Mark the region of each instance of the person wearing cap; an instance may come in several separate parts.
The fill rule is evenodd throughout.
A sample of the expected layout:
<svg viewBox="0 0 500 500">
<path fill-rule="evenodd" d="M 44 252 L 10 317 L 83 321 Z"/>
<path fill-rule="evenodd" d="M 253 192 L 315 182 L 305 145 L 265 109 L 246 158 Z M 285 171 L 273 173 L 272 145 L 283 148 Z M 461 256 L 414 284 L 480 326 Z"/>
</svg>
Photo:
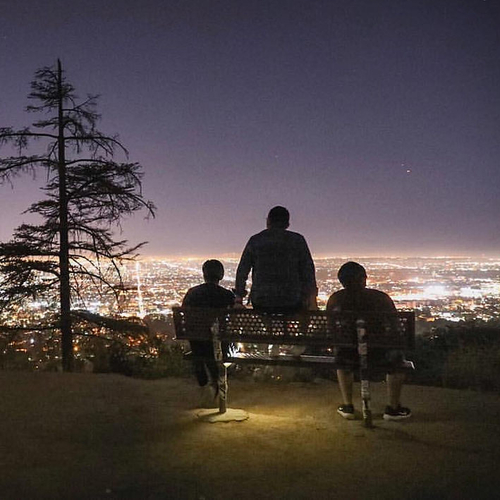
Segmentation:
<svg viewBox="0 0 500 500">
<path fill-rule="evenodd" d="M 249 301 L 255 309 L 266 312 L 276 312 L 291 313 L 316 308 L 317 287 L 315 276 L 315 268 L 311 254 L 305 239 L 301 234 L 288 230 L 290 218 L 288 210 L 280 205 L 270 209 L 266 222 L 267 228 L 250 238 L 244 249 L 236 272 L 235 295 L 236 304 L 241 304 L 247 294 L 246 283 L 251 271 L 252 285 L 249 297 Z"/>
<path fill-rule="evenodd" d="M 204 283 L 189 289 L 182 302 L 182 307 L 194 307 L 219 309 L 232 307 L 234 303 L 234 295 L 231 291 L 220 286 L 219 282 L 224 278 L 224 266 L 219 260 L 207 260 L 202 267 Z M 217 384 L 219 373 L 218 365 L 215 359 L 212 341 L 198 341 L 189 341 L 193 357 L 194 372 L 200 389 L 200 405 L 209 407 L 217 405 L 218 388 Z"/>
<path fill-rule="evenodd" d="M 338 272 L 338 279 L 344 288 L 331 295 L 327 304 L 327 311 L 336 312 L 344 311 L 363 312 L 397 312 L 396 308 L 391 298 L 385 293 L 378 290 L 366 288 L 367 274 L 365 268 L 356 262 L 348 262 L 341 266 Z M 386 378 L 388 395 L 388 401 L 383 418 L 387 420 L 401 420 L 411 416 L 411 409 L 401 406 L 400 399 L 405 373 L 399 369 L 404 365 L 405 358 L 403 351 L 395 350 L 376 349 L 370 355 L 371 359 L 376 359 L 376 363 L 384 365 L 388 367 Z M 335 354 L 338 368 L 337 375 L 343 402 L 336 411 L 343 417 L 350 420 L 355 418 L 352 393 L 353 379 L 353 369 L 358 363 L 358 353 L 356 349 L 344 348 L 338 348 Z"/>
</svg>

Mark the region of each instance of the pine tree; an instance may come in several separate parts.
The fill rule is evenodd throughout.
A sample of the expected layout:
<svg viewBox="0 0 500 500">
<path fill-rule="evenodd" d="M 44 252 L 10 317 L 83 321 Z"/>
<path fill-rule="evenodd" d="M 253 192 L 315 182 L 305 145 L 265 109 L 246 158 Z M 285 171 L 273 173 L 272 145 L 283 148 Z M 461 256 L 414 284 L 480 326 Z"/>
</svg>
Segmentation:
<svg viewBox="0 0 500 500">
<path fill-rule="evenodd" d="M 44 115 L 29 128 L 20 129 L 0 128 L 0 146 L 9 144 L 15 147 L 18 155 L 0 158 L 0 183 L 11 183 L 13 178 L 22 173 L 35 173 L 42 169 L 46 174 L 47 181 L 43 188 L 47 197 L 30 205 L 27 212 L 39 215 L 40 224 L 24 224 L 17 228 L 10 242 L 0 244 L 1 306 L 18 304 L 24 299 L 56 294 L 59 310 L 63 371 L 73 371 L 73 337 L 71 313 L 72 299 L 78 296 L 83 281 L 112 288 L 121 283 L 119 265 L 122 260 L 135 258 L 138 250 L 145 242 L 130 247 L 126 240 L 114 240 L 113 228 L 118 227 L 122 218 L 143 208 L 154 217 L 154 205 L 143 198 L 141 187 L 142 167 L 137 163 L 113 161 L 118 152 L 127 160 L 128 153 L 117 137 L 103 134 L 95 127 L 101 116 L 96 112 L 97 95 L 89 95 L 83 100 L 79 100 L 72 85 L 67 79 L 58 59 L 56 67 L 44 67 L 36 72 L 28 98 L 34 102 L 25 110 Z M 41 153 L 26 154 L 35 141 L 45 143 L 46 149 Z M 117 274 L 114 280 L 109 277 L 110 268 Z"/>
</svg>

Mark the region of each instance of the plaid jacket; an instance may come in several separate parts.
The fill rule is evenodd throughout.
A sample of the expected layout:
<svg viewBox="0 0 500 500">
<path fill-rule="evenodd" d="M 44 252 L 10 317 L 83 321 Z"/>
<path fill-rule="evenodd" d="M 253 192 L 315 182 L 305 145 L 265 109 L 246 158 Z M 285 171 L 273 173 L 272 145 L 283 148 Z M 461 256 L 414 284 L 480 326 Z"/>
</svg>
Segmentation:
<svg viewBox="0 0 500 500">
<path fill-rule="evenodd" d="M 295 306 L 306 303 L 312 296 L 316 298 L 317 292 L 314 264 L 307 244 L 303 236 L 297 233 L 278 228 L 271 228 L 263 231 L 251 237 L 244 250 L 237 270 L 236 279 L 235 293 L 243 298 L 246 294 L 246 282 L 251 270 L 252 276 L 252 286 L 250 294 L 251 302 L 260 306 L 271 307 L 282 307 Z"/>
</svg>

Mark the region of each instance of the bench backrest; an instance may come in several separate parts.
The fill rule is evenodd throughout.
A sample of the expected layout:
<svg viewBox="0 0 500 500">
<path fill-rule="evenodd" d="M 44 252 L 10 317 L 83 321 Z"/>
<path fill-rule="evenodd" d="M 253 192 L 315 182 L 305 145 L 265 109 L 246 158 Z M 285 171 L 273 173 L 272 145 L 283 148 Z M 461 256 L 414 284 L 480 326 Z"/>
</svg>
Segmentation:
<svg viewBox="0 0 500 500">
<path fill-rule="evenodd" d="M 324 311 L 310 311 L 293 315 L 287 314 L 263 313 L 250 309 L 228 309 L 182 308 L 178 307 L 173 309 L 176 338 L 186 340 L 212 340 L 211 327 L 217 322 L 220 340 L 235 343 L 246 343 L 335 346 L 353 347 L 357 345 L 357 322 L 362 319 L 368 334 L 368 347 L 398 348 L 407 350 L 414 348 L 415 324 L 413 311 L 400 311 L 393 313 L 380 313 L 372 312 L 354 313 L 350 312 L 332 313 Z"/>
</svg>

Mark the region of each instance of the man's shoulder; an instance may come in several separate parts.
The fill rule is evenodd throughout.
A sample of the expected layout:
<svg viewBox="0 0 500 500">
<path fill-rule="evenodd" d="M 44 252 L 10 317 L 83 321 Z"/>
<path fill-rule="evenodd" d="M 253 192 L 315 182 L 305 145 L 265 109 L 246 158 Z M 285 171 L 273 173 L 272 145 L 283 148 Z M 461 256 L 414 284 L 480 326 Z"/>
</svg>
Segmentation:
<svg viewBox="0 0 500 500">
<path fill-rule="evenodd" d="M 204 294 L 206 291 L 206 284 L 201 284 L 190 288 L 188 290 L 186 293 L 185 297 L 189 297 L 190 298 L 195 297 L 195 296 Z"/>
<path fill-rule="evenodd" d="M 372 303 L 376 308 L 389 309 L 394 309 L 395 307 L 394 303 L 391 297 L 386 293 L 379 290 L 366 288 L 365 292 L 368 302 Z"/>
<path fill-rule="evenodd" d="M 217 284 L 212 284 L 204 283 L 199 285 L 192 287 L 188 292 L 201 294 L 206 295 L 206 294 L 211 295 L 215 294 L 220 295 L 235 296 L 231 290 L 221 286 Z"/>
<path fill-rule="evenodd" d="M 219 285 L 217 285 L 217 289 L 219 293 L 228 297 L 233 297 L 234 299 L 234 294 L 232 290 L 226 288 Z"/>
<path fill-rule="evenodd" d="M 305 238 L 302 234 L 293 231 L 287 230 L 280 230 L 279 237 L 288 244 L 291 245 L 302 248 L 307 246 Z"/>
<path fill-rule="evenodd" d="M 365 293 L 368 295 L 379 298 L 389 298 L 390 300 L 390 296 L 386 293 L 380 290 L 368 288 L 365 288 Z"/>
<path fill-rule="evenodd" d="M 326 306 L 328 310 L 339 309 L 359 309 L 361 308 L 367 310 L 394 310 L 395 306 L 393 301 L 389 295 L 379 290 L 374 289 L 364 288 L 365 289 L 355 291 L 346 289 L 339 290 L 331 295 Z"/>
<path fill-rule="evenodd" d="M 233 292 L 219 285 L 207 284 L 206 283 L 190 288 L 187 292 L 183 302 L 184 306 L 201 307 L 222 307 L 231 306 L 234 302 L 234 296 Z"/>
<path fill-rule="evenodd" d="M 298 241 L 304 242 L 306 241 L 305 238 L 302 234 L 295 232 L 287 230 L 286 233 L 287 233 L 288 237 Z"/>
<path fill-rule="evenodd" d="M 265 229 L 255 234 L 250 237 L 249 242 L 251 242 L 269 239 L 277 239 L 299 240 L 305 242 L 304 236 L 299 233 L 295 232 L 285 229 L 280 229 L 274 228 L 272 229 Z"/>
<path fill-rule="evenodd" d="M 198 293 L 202 291 L 206 288 L 206 284 L 203 283 L 192 287 L 188 289 L 187 294 L 193 294 Z"/>
<path fill-rule="evenodd" d="M 341 302 L 346 293 L 346 289 L 342 289 L 333 293 L 329 298 L 327 304 L 327 310 L 329 310 L 333 308 Z"/>
<path fill-rule="evenodd" d="M 248 244 L 258 241 L 267 237 L 269 230 L 267 229 L 265 229 L 251 236 L 248 241 Z"/>
</svg>

